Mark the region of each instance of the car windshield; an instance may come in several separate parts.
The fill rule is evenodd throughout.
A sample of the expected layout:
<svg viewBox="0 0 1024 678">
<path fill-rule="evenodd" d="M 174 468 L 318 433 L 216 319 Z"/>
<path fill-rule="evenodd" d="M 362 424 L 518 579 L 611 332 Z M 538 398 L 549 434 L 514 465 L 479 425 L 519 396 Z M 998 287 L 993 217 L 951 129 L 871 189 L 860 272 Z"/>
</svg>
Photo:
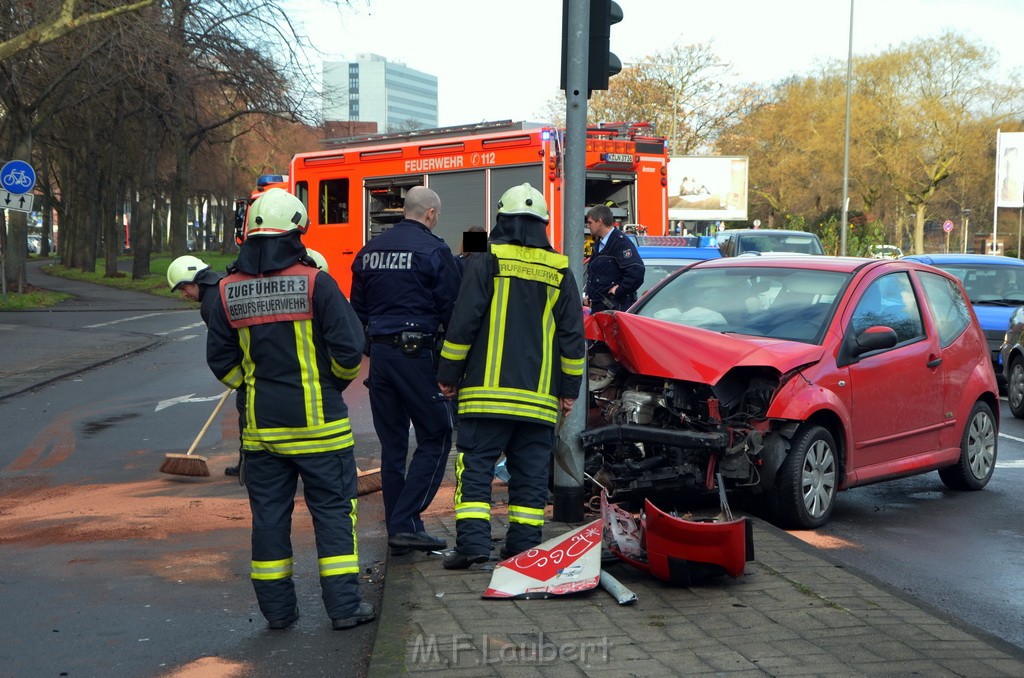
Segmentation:
<svg viewBox="0 0 1024 678">
<path fill-rule="evenodd" d="M 786 233 L 770 234 L 744 235 L 740 237 L 738 252 L 785 252 L 823 255 L 823 250 L 817 238 L 813 236 L 799 233 Z"/>
<path fill-rule="evenodd" d="M 1019 306 L 1024 304 L 1024 266 L 1001 265 L 937 263 L 933 265 L 959 278 L 967 293 L 972 304 L 1004 306 Z"/>
<path fill-rule="evenodd" d="M 694 260 L 690 259 L 679 259 L 675 260 L 663 261 L 660 262 L 645 260 L 645 270 L 644 281 L 638 289 L 638 295 L 643 295 L 668 276 L 683 266 L 692 264 Z"/>
<path fill-rule="evenodd" d="M 819 343 L 833 312 L 837 297 L 849 278 L 847 273 L 804 269 L 793 267 L 748 267 L 704 268 L 698 267 L 682 273 L 655 292 L 646 296 L 635 313 L 639 315 L 688 326 L 721 332 Z"/>
</svg>

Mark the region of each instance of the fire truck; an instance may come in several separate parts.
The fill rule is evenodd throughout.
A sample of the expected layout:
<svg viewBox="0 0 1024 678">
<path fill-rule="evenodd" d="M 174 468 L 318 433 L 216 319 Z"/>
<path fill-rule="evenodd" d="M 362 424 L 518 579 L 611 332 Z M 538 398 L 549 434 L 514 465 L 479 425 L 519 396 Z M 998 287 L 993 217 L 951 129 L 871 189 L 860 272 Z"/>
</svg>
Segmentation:
<svg viewBox="0 0 1024 678">
<path fill-rule="evenodd" d="M 413 186 L 427 186 L 438 194 L 442 202 L 441 218 L 433 233 L 446 241 L 454 253 L 460 252 L 464 232 L 475 226 L 489 230 L 495 219 L 499 197 L 510 187 L 528 182 L 544 194 L 551 216 L 547 234 L 554 248 L 561 250 L 564 219 L 562 190 L 565 132 L 560 128 L 505 121 L 327 141 L 325 150 L 296 154 L 289 167 L 289 189 L 306 204 L 311 226 L 302 241 L 325 255 L 332 275 L 347 294 L 351 287 L 351 260 L 366 242 L 402 219 L 405 193 Z M 668 159 L 664 139 L 653 135 L 648 125 L 617 123 L 587 129 L 585 205 L 608 204 L 620 225 L 630 225 L 651 235 L 664 235 L 667 230 L 667 177 Z M 573 218 L 585 230 L 585 213 Z"/>
</svg>

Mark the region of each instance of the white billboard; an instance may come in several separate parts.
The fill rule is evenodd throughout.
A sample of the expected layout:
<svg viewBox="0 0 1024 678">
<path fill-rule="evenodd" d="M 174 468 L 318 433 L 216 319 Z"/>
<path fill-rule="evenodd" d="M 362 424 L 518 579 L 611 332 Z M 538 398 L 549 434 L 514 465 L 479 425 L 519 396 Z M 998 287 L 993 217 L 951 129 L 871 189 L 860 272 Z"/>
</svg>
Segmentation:
<svg viewBox="0 0 1024 678">
<path fill-rule="evenodd" d="M 1015 133 L 997 133 L 996 194 L 996 206 L 1010 208 L 1024 208 L 1024 131 Z"/>
<path fill-rule="evenodd" d="M 738 156 L 730 157 L 682 156 L 670 158 L 668 169 L 669 195 L 668 202 L 668 219 L 678 221 L 747 221 L 748 197 L 748 158 Z"/>
</svg>

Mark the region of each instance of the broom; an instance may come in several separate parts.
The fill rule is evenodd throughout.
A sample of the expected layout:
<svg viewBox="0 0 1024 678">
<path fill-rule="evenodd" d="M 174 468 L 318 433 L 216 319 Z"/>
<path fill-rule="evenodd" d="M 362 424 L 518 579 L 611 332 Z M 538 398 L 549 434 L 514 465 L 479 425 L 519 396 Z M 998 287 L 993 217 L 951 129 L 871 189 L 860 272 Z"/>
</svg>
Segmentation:
<svg viewBox="0 0 1024 678">
<path fill-rule="evenodd" d="M 159 469 L 160 472 L 175 475 L 201 477 L 210 476 L 206 457 L 192 454 L 227 400 L 233 389 L 229 389 L 224 392 L 210 416 L 185 454 L 175 453 L 169 453 L 165 455 L 165 459 Z"/>
<path fill-rule="evenodd" d="M 379 466 L 376 468 L 363 471 L 357 469 L 357 495 L 360 496 L 382 490 L 381 470 Z"/>
</svg>

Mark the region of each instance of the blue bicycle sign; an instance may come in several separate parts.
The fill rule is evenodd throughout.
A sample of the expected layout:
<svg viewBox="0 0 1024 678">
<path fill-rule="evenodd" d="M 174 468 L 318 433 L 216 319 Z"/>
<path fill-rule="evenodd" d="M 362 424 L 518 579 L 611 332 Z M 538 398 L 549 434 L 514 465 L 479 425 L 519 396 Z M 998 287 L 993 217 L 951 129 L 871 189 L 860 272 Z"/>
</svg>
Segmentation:
<svg viewBox="0 0 1024 678">
<path fill-rule="evenodd" d="M 12 194 L 23 194 L 29 192 L 33 187 L 35 183 L 36 177 L 34 169 L 26 162 L 18 160 L 13 160 L 4 164 L 0 172 L 0 187 Z"/>
</svg>

